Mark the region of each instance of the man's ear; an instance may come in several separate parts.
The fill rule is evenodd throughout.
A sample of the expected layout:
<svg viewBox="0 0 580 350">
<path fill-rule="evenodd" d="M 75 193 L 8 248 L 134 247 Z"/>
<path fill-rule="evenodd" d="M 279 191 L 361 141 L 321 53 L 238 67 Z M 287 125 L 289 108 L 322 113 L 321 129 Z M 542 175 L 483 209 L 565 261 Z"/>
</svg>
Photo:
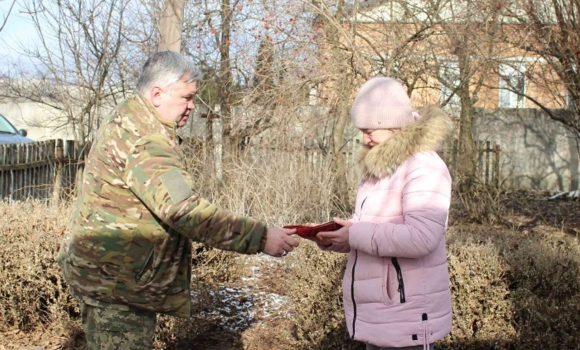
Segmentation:
<svg viewBox="0 0 580 350">
<path fill-rule="evenodd" d="M 160 106 L 162 101 L 162 94 L 163 90 L 161 88 L 157 87 L 152 87 L 149 92 L 150 95 L 149 98 L 154 107 L 156 107 L 156 108 Z"/>
</svg>

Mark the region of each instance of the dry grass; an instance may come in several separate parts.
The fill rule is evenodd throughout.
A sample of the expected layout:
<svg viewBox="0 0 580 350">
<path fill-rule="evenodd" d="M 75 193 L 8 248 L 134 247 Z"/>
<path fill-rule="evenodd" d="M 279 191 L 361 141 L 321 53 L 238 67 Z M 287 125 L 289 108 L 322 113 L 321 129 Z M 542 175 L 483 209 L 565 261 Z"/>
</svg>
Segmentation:
<svg viewBox="0 0 580 350">
<path fill-rule="evenodd" d="M 335 177 L 331 170 L 330 157 L 324 157 L 321 152 L 307 155 L 300 149 L 284 151 L 278 151 L 267 148 L 255 148 L 234 156 L 226 154 L 223 160 L 223 182 L 216 181 L 213 157 L 204 157 L 202 152 L 190 155 L 188 165 L 194 172 L 201 195 L 211 200 L 223 208 L 242 215 L 250 215 L 267 221 L 269 225 L 285 225 L 302 222 L 317 222 L 328 219 L 338 214 L 333 208 L 334 196 L 330 185 Z M 353 181 L 347 192 L 354 197 L 356 181 Z M 354 179 L 354 170 L 350 170 L 349 176 Z"/>
<path fill-rule="evenodd" d="M 31 337 L 28 333 L 36 331 L 50 330 L 51 336 L 32 340 L 47 346 L 59 343 L 75 343 L 75 335 L 81 329 L 70 320 L 79 316 L 79 310 L 67 292 L 67 288 L 55 259 L 69 214 L 68 205 L 47 205 L 42 202 L 31 202 L 0 203 L 0 257 L 0 320 L 0 332 L 11 334 L 17 339 L 21 337 L 27 339 Z"/>
<path fill-rule="evenodd" d="M 439 349 L 546 349 L 577 348 L 577 332 L 580 327 L 580 247 L 577 233 L 580 225 L 571 227 L 564 212 L 553 219 L 546 216 L 557 209 L 527 211 L 510 202 L 505 207 L 511 208 L 496 225 L 465 222 L 460 201 L 456 200 L 447 241 L 455 317 L 453 332 L 440 345 Z M 0 344 L 9 348 L 27 345 L 40 345 L 50 349 L 76 349 L 84 346 L 76 304 L 68 294 L 55 259 L 70 211 L 70 205 L 34 202 L 0 203 Z M 356 349 L 362 347 L 347 338 L 342 311 L 340 283 L 346 256 L 319 251 L 311 242 L 303 240 L 299 249 L 276 265 L 271 258 L 260 279 L 260 288 L 289 297 L 289 317 L 279 317 L 233 334 L 218 328 L 215 321 L 198 317 L 191 321 L 159 317 L 156 341 L 156 349 L 207 348 L 204 344 L 213 337 L 226 339 L 232 349 Z M 201 194 L 225 208 L 241 214 L 263 218 L 273 225 L 326 220 L 336 214 L 331 204 L 332 200 L 328 190 L 332 175 L 325 167 L 311 169 L 298 153 L 273 156 L 265 151 L 262 155 L 224 162 L 224 183 L 215 182 L 210 166 L 195 175 Z M 256 260 L 195 245 L 193 289 L 197 291 L 197 310 L 213 307 L 219 302 L 211 292 L 221 285 L 244 285 L 242 278 L 252 276 L 251 264 Z M 566 211 L 580 212 L 580 203 L 564 205 Z M 528 198 L 521 206 L 541 203 Z M 543 214 L 532 218 L 535 212 Z"/>
</svg>

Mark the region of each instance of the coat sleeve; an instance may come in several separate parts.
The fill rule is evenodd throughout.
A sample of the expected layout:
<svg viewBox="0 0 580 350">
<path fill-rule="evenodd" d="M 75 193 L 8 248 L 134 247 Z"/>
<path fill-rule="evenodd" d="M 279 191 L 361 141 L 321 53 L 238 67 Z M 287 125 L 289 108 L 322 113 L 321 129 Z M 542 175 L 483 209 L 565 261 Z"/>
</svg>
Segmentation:
<svg viewBox="0 0 580 350">
<path fill-rule="evenodd" d="M 127 160 L 124 171 L 124 180 L 129 188 L 138 198 L 158 219 L 178 232 L 196 241 L 221 249 L 250 254 L 260 252 L 266 233 L 266 227 L 265 223 L 244 217 L 240 217 L 230 212 L 222 210 L 195 194 L 191 176 L 186 172 L 178 154 L 164 135 L 149 135 L 138 140 L 127 156 Z"/>
<path fill-rule="evenodd" d="M 445 235 L 451 195 L 451 179 L 446 166 L 441 161 L 441 166 L 427 166 L 416 168 L 408 174 L 404 182 L 402 197 L 403 224 L 384 223 L 378 224 L 367 222 L 356 222 L 350 227 L 349 242 L 352 249 L 360 250 L 372 255 L 390 257 L 419 258 L 428 255 L 436 249 Z"/>
</svg>

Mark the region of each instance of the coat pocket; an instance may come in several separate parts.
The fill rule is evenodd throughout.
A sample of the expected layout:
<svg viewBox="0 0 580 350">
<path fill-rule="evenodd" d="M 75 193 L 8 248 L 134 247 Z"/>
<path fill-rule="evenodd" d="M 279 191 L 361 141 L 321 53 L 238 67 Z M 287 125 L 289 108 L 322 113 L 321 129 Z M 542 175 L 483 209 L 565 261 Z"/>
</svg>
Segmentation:
<svg viewBox="0 0 580 350">
<path fill-rule="evenodd" d="M 152 247 L 146 257 L 142 267 L 135 277 L 135 282 L 142 285 L 144 283 L 140 283 L 142 279 L 146 272 L 149 272 L 149 275 L 151 275 L 151 267 L 153 260 L 154 253 L 155 249 Z M 144 280 L 147 282 L 148 280 L 149 279 Z"/>
<path fill-rule="evenodd" d="M 388 279 L 386 287 L 386 291 L 388 296 L 391 303 L 405 303 L 407 298 L 406 293 L 405 286 L 405 282 L 403 272 L 397 259 L 398 258 L 388 258 L 388 262 L 386 264 L 388 271 Z"/>
<path fill-rule="evenodd" d="M 406 297 L 405 282 L 402 269 L 397 258 L 393 257 L 391 259 L 391 277 L 389 287 L 392 298 L 395 302 L 406 303 Z"/>
<path fill-rule="evenodd" d="M 394 303 L 392 287 L 393 280 L 393 274 L 391 270 L 392 268 L 390 262 L 390 258 L 383 258 L 383 281 L 382 285 L 383 295 L 383 302 L 388 305 L 392 304 Z"/>
</svg>

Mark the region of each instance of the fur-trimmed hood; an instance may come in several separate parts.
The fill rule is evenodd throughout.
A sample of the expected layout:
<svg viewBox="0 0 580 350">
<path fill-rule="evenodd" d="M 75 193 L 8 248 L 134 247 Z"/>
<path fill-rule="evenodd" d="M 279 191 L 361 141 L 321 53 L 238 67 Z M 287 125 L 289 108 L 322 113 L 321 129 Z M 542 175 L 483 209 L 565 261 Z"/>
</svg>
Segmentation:
<svg viewBox="0 0 580 350">
<path fill-rule="evenodd" d="M 438 107 L 430 106 L 420 111 L 421 119 L 403 128 L 386 141 L 371 148 L 364 146 L 359 157 L 358 164 L 361 174 L 364 179 L 375 178 L 381 178 L 392 175 L 399 166 L 412 156 L 418 153 L 436 151 L 440 148 L 452 129 L 453 123 L 450 117 Z"/>
</svg>

